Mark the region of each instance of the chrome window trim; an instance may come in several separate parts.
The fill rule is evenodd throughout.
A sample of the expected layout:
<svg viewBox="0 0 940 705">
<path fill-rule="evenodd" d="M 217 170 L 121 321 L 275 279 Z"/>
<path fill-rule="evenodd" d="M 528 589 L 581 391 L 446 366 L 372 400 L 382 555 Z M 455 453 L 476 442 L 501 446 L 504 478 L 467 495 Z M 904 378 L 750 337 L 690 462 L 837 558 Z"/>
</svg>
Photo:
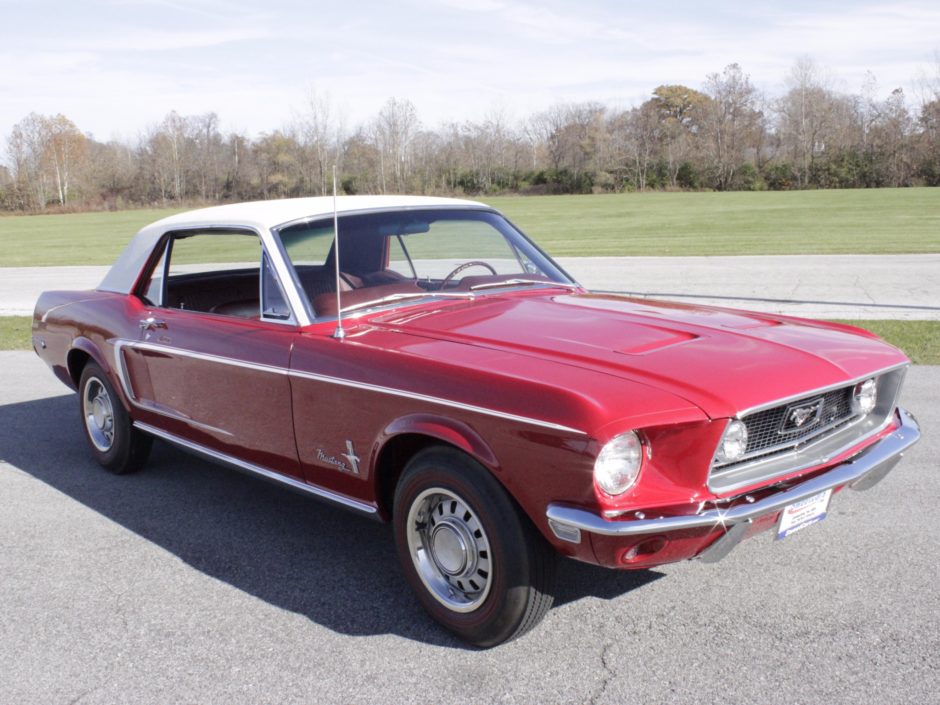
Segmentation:
<svg viewBox="0 0 940 705">
<path fill-rule="evenodd" d="M 410 399 L 417 401 L 444 406 L 474 413 L 584 436 L 589 435 L 584 431 L 551 422 L 433 396 L 420 394 L 404 390 L 308 372 L 246 361 L 227 357 L 198 352 L 176 347 L 140 341 L 122 340 L 115 341 L 115 352 L 116 364 L 122 386 L 129 397 L 132 392 L 123 359 L 123 349 L 127 347 L 155 352 L 169 353 L 221 364 L 226 364 L 269 373 L 284 375 Z"/>
<path fill-rule="evenodd" d="M 361 215 L 422 211 L 457 211 L 461 210 L 494 214 L 503 219 L 517 234 L 540 254 L 568 280 L 566 288 L 585 288 L 567 272 L 552 258 L 501 212 L 489 206 L 482 204 L 463 203 L 457 204 L 446 203 L 408 206 L 395 206 L 379 208 L 370 208 L 342 211 L 339 215 L 339 219 Z M 313 323 L 323 323 L 337 320 L 337 315 L 316 317 L 313 307 L 296 276 L 296 271 L 290 263 L 290 259 L 283 247 L 280 237 L 280 231 L 296 225 L 313 223 L 319 221 L 332 221 L 333 213 L 321 214 L 313 216 L 306 216 L 284 222 L 270 228 L 270 234 L 292 275 L 290 279 L 299 294 L 298 308 L 302 308 L 309 316 L 309 321 Z M 389 307 L 400 307 L 400 303 L 393 303 Z M 410 254 L 406 253 L 410 263 Z M 348 316 L 343 312 L 343 319 Z"/>
<path fill-rule="evenodd" d="M 270 255 L 262 243 L 259 272 L 259 279 L 258 284 L 259 292 L 259 320 L 274 323 L 288 324 L 297 327 L 296 319 L 283 287 L 279 280 L 279 276 L 273 268 L 274 266 Z M 274 284 L 279 290 L 284 300 L 288 307 L 288 318 L 280 318 L 276 316 L 266 316 L 265 278 L 269 269 L 270 269 L 274 276 Z"/>
<path fill-rule="evenodd" d="M 297 299 L 297 308 L 304 311 L 308 318 L 306 325 L 328 322 L 339 320 L 337 315 L 317 317 L 312 304 L 301 284 L 280 237 L 281 230 L 297 225 L 314 223 L 318 221 L 326 221 L 333 225 L 334 213 L 321 213 L 287 221 L 271 227 L 269 233 L 277 249 L 279 255 L 285 264 L 285 268 Z M 432 205 L 394 206 L 379 208 L 367 208 L 343 211 L 339 216 L 341 219 L 350 216 L 385 213 L 408 212 L 428 210 L 452 210 L 456 208 L 466 208 L 467 210 L 489 212 L 501 215 L 497 210 L 481 204 L 477 206 L 460 204 L 434 204 Z M 348 317 L 343 313 L 343 318 Z"/>
<path fill-rule="evenodd" d="M 142 431 L 214 460 L 289 486 L 293 488 L 366 515 L 377 516 L 377 509 L 375 505 L 356 500 L 318 486 L 302 482 L 294 478 L 242 460 L 233 456 L 223 453 L 185 439 L 143 422 L 135 421 L 133 426 Z"/>
<path fill-rule="evenodd" d="M 759 411 L 778 406 L 807 397 L 811 397 L 844 387 L 852 385 L 872 377 L 877 377 L 904 367 L 908 367 L 910 363 L 904 362 L 876 370 L 860 376 L 822 387 L 809 390 L 761 404 L 739 411 L 733 418 L 740 420 L 745 416 Z"/>
<path fill-rule="evenodd" d="M 208 225 L 186 225 L 169 228 L 163 232 L 151 248 L 150 257 L 152 257 L 156 245 L 165 237 L 170 237 L 165 246 L 169 247 L 175 233 L 233 234 L 256 235 L 262 250 L 261 257 L 267 252 L 291 313 L 290 319 L 276 319 L 263 316 L 262 302 L 259 295 L 259 320 L 293 327 L 310 325 L 311 318 L 296 290 L 290 268 L 286 263 L 279 241 L 270 230 L 262 230 L 246 224 L 227 224 L 220 223 Z M 165 268 L 162 298 L 165 294 L 171 253 L 164 263 Z M 141 271 L 131 293 L 138 292 L 144 272 Z M 263 275 L 261 259 L 259 257 L 259 289 Z M 227 318 L 234 317 L 210 312 L 196 312 L 214 315 L 222 315 Z M 169 308 L 161 302 L 157 308 Z"/>
<path fill-rule="evenodd" d="M 268 253 L 292 313 L 300 326 L 307 326 L 315 321 L 311 303 L 303 289 L 296 272 L 282 243 L 277 229 L 271 229 L 266 231 L 271 246 L 268 249 Z"/>
</svg>

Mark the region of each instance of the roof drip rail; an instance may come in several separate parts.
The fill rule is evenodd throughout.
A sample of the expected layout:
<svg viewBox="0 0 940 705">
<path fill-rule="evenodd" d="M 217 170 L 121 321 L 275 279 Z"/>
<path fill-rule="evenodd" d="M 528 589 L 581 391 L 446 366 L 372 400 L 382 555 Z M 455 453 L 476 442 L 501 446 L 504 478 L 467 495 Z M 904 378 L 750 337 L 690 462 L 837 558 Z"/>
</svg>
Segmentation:
<svg viewBox="0 0 940 705">
<path fill-rule="evenodd" d="M 341 287 L 340 262 L 340 252 L 338 222 L 337 199 L 336 168 L 335 163 L 332 168 L 333 206 L 334 234 L 334 252 L 337 318 L 337 325 L 331 337 L 341 340 L 345 339 L 346 333 L 343 327 L 342 322 Z"/>
</svg>

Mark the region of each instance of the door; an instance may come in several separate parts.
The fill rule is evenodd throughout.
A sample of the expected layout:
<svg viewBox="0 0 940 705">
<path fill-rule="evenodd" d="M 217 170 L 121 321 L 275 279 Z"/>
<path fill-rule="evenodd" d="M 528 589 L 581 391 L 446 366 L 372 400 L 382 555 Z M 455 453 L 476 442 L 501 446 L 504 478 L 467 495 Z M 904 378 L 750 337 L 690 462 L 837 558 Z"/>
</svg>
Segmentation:
<svg viewBox="0 0 940 705">
<path fill-rule="evenodd" d="M 170 234 L 163 254 L 140 293 L 148 307 L 140 322 L 139 339 L 122 342 L 120 348 L 133 402 L 138 409 L 134 416 L 174 438 L 232 459 L 295 477 L 301 477 L 294 440 L 288 370 L 292 343 L 298 333 L 280 286 L 255 233 L 184 232 Z"/>
</svg>

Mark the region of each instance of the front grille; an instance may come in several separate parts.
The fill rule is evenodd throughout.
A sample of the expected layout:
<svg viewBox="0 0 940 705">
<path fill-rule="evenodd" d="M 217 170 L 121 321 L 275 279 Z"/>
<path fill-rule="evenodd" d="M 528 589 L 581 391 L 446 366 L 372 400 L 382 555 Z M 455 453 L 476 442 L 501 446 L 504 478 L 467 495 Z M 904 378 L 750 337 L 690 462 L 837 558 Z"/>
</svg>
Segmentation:
<svg viewBox="0 0 940 705">
<path fill-rule="evenodd" d="M 748 435 L 746 451 L 741 459 L 733 463 L 715 465 L 715 469 L 725 470 L 767 455 L 799 446 L 806 442 L 836 431 L 856 418 L 852 402 L 854 389 L 854 385 L 807 397 L 755 412 L 741 418 L 747 427 Z M 801 424 L 795 423 L 793 416 L 806 413 L 807 417 Z"/>
<path fill-rule="evenodd" d="M 709 473 L 708 488 L 718 494 L 727 493 L 773 479 L 784 474 L 818 466 L 871 437 L 890 422 L 907 365 L 900 365 L 870 374 L 877 384 L 877 403 L 866 416 L 854 411 L 853 397 L 856 384 L 863 381 L 865 377 L 849 381 L 834 389 L 825 388 L 810 392 L 795 399 L 791 398 L 738 417 L 747 426 L 748 440 L 744 455 L 734 462 L 722 464 L 714 459 Z"/>
<path fill-rule="evenodd" d="M 846 387 L 765 410 L 756 412 L 742 419 L 748 429 L 747 455 L 751 455 L 783 445 L 790 446 L 817 435 L 822 431 L 840 424 L 853 416 L 852 403 L 853 387 Z M 788 412 L 813 407 L 819 402 L 823 405 L 814 420 L 805 422 L 802 426 L 786 426 Z"/>
</svg>

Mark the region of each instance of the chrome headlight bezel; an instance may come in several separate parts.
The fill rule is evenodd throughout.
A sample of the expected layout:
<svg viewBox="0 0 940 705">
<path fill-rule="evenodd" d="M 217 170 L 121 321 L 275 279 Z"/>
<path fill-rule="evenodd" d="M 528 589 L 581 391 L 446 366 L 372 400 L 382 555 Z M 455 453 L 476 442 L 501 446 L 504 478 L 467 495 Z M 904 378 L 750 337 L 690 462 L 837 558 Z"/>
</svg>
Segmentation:
<svg viewBox="0 0 940 705">
<path fill-rule="evenodd" d="M 731 419 L 726 427 L 717 447 L 714 458 L 714 464 L 725 465 L 736 462 L 742 459 L 746 453 L 748 436 L 747 426 L 741 419 Z"/>
<path fill-rule="evenodd" d="M 648 458 L 648 447 L 637 432 L 632 430 L 613 437 L 603 447 L 595 460 L 593 474 L 595 485 L 608 496 L 621 495 L 637 484 L 646 456 Z"/>
<path fill-rule="evenodd" d="M 852 407 L 854 412 L 859 415 L 865 416 L 872 412 L 877 405 L 878 387 L 877 378 L 869 378 L 856 384 L 853 390 L 852 401 Z"/>
</svg>

